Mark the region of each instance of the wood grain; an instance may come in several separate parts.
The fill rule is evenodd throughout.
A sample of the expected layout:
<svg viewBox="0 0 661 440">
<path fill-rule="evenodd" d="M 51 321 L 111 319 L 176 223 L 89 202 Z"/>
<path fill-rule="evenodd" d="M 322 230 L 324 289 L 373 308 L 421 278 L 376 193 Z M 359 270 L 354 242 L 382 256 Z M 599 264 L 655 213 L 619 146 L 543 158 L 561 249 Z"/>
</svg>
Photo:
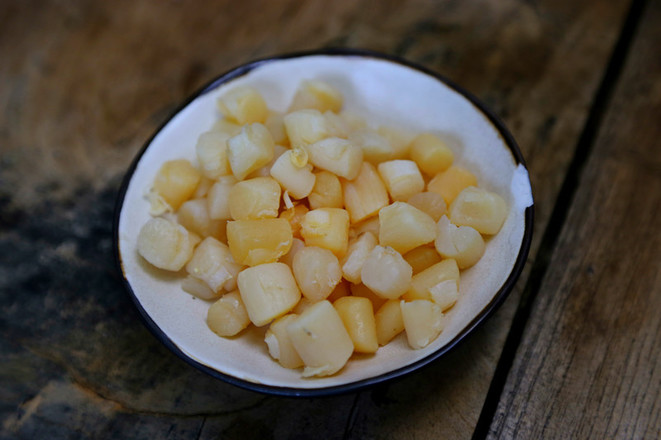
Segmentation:
<svg viewBox="0 0 661 440">
<path fill-rule="evenodd" d="M 661 234 L 658 229 L 661 212 L 661 177 L 658 147 L 659 129 L 652 116 L 661 114 L 661 95 L 659 85 L 661 65 L 658 55 L 661 33 L 658 23 L 661 18 L 661 3 L 652 1 L 648 6 L 608 113 L 585 171 L 528 325 L 491 428 L 491 438 L 658 438 L 661 433 L 661 325 Z"/>
<path fill-rule="evenodd" d="M 504 306 L 485 326 L 443 360 L 406 379 L 367 392 L 320 400 L 297 400 L 266 397 L 227 385 L 197 372 L 165 350 L 142 326 L 114 271 L 111 253 L 111 220 L 118 181 L 140 146 L 184 98 L 215 76 L 239 64 L 262 56 L 332 46 L 362 47 L 399 55 L 439 72 L 475 93 L 503 118 L 517 139 L 528 162 L 537 204 L 536 229 L 543 232 L 625 13 L 628 1 L 452 1 L 444 2 L 296 1 L 195 2 L 119 2 L 3 2 L 0 6 L 0 82 L 11 86 L 0 88 L 0 306 L 0 402 L 1 436 L 32 438 L 51 432 L 52 437 L 237 438 L 296 438 L 322 433 L 324 438 L 438 438 L 467 438 L 472 435 L 528 271 Z M 537 233 L 530 258 L 540 245 Z M 631 155 L 646 154 L 633 145 Z M 653 118 L 641 116 L 652 127 Z"/>
</svg>

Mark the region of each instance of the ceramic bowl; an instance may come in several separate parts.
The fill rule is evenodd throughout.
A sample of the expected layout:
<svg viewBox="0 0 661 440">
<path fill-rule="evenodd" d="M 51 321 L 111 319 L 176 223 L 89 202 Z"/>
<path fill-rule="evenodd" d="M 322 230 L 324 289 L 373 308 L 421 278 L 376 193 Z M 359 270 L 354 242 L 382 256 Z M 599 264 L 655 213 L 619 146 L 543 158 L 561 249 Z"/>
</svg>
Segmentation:
<svg viewBox="0 0 661 440">
<path fill-rule="evenodd" d="M 533 202 L 529 176 L 522 156 L 512 136 L 499 119 L 472 95 L 442 76 L 398 58 L 373 52 L 349 50 L 329 50 L 280 56 L 247 63 L 218 77 L 188 99 L 156 132 L 139 153 L 128 170 L 118 198 L 115 222 L 116 257 L 127 289 L 148 328 L 172 351 L 191 365 L 220 379 L 248 389 L 276 395 L 305 396 L 331 395 L 357 390 L 410 373 L 441 357 L 465 338 L 497 308 L 512 289 L 523 268 L 531 241 Z M 479 186 L 501 194 L 511 207 L 501 232 L 488 240 L 485 255 L 475 266 L 462 272 L 459 301 L 449 312 L 446 327 L 439 337 L 424 349 L 414 350 L 409 347 L 403 333 L 374 355 L 355 355 L 338 374 L 321 378 L 302 378 L 300 370 L 284 369 L 269 356 L 263 337 L 264 329 L 249 330 L 234 338 L 220 338 L 208 329 L 205 320 L 210 303 L 193 297 L 181 290 L 181 277 L 154 269 L 139 256 L 136 250 L 136 238 L 141 227 L 149 218 L 149 203 L 145 195 L 162 163 L 172 159 L 186 158 L 194 161 L 197 136 L 209 129 L 217 118 L 216 100 L 236 86 L 250 85 L 261 92 L 271 109 L 285 111 L 300 81 L 313 78 L 325 80 L 344 94 L 344 109 L 365 116 L 373 124 L 386 124 L 416 132 L 433 132 L 444 138 L 454 150 L 456 164 L 464 165 L 478 176 Z"/>
</svg>

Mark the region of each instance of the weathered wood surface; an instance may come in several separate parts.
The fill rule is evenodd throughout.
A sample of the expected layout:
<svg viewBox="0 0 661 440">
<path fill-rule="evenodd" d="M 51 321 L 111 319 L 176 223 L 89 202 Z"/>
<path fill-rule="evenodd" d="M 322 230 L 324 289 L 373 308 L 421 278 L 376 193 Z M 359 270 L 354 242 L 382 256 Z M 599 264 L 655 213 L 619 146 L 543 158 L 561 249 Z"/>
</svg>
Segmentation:
<svg viewBox="0 0 661 440">
<path fill-rule="evenodd" d="M 267 397 L 226 385 L 190 368 L 164 349 L 142 326 L 115 273 L 111 253 L 111 225 L 114 200 L 121 175 L 143 142 L 183 99 L 215 75 L 256 57 L 329 46 L 361 47 L 396 54 L 440 72 L 478 95 L 504 119 L 517 139 L 529 165 L 536 201 L 536 235 L 530 257 L 533 261 L 598 86 L 627 12 L 628 1 L 574 1 L 332 2 L 292 1 L 196 2 L 194 7 L 182 2 L 2 2 L 0 8 L 0 231 L 0 438 L 219 438 L 431 438 L 471 438 L 529 270 L 505 304 L 489 322 L 448 356 L 415 375 L 372 391 L 318 400 L 297 400 Z M 515 406 L 525 421 L 537 416 L 525 412 L 528 401 Z M 645 155 L 643 147 L 630 147 L 634 155 Z M 515 371 L 524 373 L 527 367 L 517 364 Z"/>
<path fill-rule="evenodd" d="M 653 439 L 661 437 L 661 257 L 661 157 L 659 150 L 661 103 L 661 59 L 658 54 L 661 43 L 661 2 L 651 2 L 645 12 L 613 99 L 580 182 L 578 190 L 526 328 L 490 431 L 491 438 L 599 438 Z"/>
</svg>

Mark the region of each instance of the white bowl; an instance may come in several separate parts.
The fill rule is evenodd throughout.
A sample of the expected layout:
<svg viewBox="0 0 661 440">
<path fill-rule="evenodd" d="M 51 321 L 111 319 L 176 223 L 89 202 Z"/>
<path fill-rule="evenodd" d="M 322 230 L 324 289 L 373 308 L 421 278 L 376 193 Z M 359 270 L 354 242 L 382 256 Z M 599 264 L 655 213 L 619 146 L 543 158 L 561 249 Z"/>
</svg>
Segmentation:
<svg viewBox="0 0 661 440">
<path fill-rule="evenodd" d="M 532 233 L 533 202 L 529 178 L 521 153 L 504 125 L 473 96 L 441 76 L 400 59 L 372 52 L 349 50 L 331 50 L 263 59 L 241 66 L 221 76 L 190 98 L 148 141 L 129 168 L 119 194 L 115 222 L 115 253 L 127 288 L 150 331 L 176 354 L 194 366 L 214 376 L 239 386 L 271 394 L 305 396 L 334 394 L 355 390 L 406 374 L 444 355 L 496 309 L 511 290 L 526 260 Z M 136 238 L 141 227 L 149 218 L 149 204 L 145 195 L 163 161 L 181 158 L 195 160 L 195 146 L 198 135 L 209 129 L 216 118 L 216 99 L 238 85 L 251 85 L 262 93 L 271 109 L 285 110 L 300 82 L 312 78 L 323 79 L 344 93 L 346 109 L 367 117 L 371 122 L 409 129 L 414 132 L 431 131 L 445 138 L 455 151 L 455 163 L 465 165 L 477 175 L 480 186 L 497 192 L 508 201 L 510 212 L 501 231 L 487 242 L 486 254 L 475 266 L 462 272 L 459 301 L 449 313 L 446 328 L 432 344 L 421 350 L 410 349 L 403 334 L 373 355 L 355 356 L 338 374 L 323 378 L 302 378 L 300 371 L 283 368 L 269 356 L 263 340 L 263 330 L 253 329 L 233 338 L 220 338 L 210 331 L 204 320 L 210 303 L 193 297 L 182 290 L 178 277 L 156 270 L 143 261 L 136 252 Z"/>
</svg>

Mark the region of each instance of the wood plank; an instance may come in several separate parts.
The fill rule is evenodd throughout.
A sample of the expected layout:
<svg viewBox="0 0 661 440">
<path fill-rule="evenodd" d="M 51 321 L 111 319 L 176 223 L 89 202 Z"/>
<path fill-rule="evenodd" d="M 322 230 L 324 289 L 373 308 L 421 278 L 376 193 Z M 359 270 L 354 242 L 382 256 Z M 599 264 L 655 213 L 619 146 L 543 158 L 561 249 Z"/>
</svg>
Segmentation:
<svg viewBox="0 0 661 440">
<path fill-rule="evenodd" d="M 113 272 L 110 224 L 117 181 L 143 142 L 182 99 L 212 77 L 252 58 L 333 45 L 368 48 L 398 54 L 445 74 L 487 101 L 511 128 L 528 160 L 538 205 L 535 228 L 543 230 L 624 13 L 626 1 L 484 2 L 335 2 L 290 0 L 275 2 L 196 2 L 196 7 L 176 2 L 155 4 L 127 1 L 109 3 L 15 2 L 0 5 L 0 81 L 13 86 L 0 88 L 1 202 L 2 324 L 2 434 L 33 436 L 57 427 L 64 433 L 79 430 L 98 436 L 193 438 L 236 435 L 251 425 L 282 438 L 315 434 L 323 430 L 325 438 L 341 438 L 348 424 L 351 437 L 415 436 L 465 438 L 472 434 L 523 283 L 493 319 L 447 358 L 402 381 L 368 392 L 320 401 L 267 398 L 218 382 L 188 367 L 169 353 L 144 329 Z M 66 428 L 56 424 L 65 414 L 75 420 Z"/>
<path fill-rule="evenodd" d="M 661 1 L 648 4 L 615 95 L 581 180 L 577 194 L 537 299 L 490 431 L 490 438 L 658 438 L 661 433 L 661 317 L 661 233 L 658 228 L 661 215 L 661 158 L 658 151 L 658 116 L 661 112 L 661 91 L 658 80 L 661 70 L 658 48 L 661 43 Z"/>
</svg>

